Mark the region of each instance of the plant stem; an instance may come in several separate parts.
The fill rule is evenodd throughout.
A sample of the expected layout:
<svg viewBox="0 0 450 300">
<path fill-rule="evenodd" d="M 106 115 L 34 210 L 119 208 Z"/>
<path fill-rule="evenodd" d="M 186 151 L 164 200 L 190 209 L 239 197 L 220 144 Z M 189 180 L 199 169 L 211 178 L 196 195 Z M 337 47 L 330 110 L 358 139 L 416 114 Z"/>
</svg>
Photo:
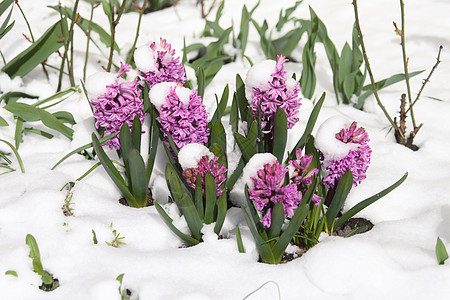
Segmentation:
<svg viewBox="0 0 450 300">
<path fill-rule="evenodd" d="M 64 48 L 65 50 L 63 55 L 62 58 L 60 69 L 59 79 L 57 88 L 57 92 L 61 90 L 62 80 L 63 71 L 65 62 L 67 59 L 67 61 L 69 76 L 70 78 L 70 73 L 69 62 L 67 57 L 69 44 L 68 43 L 67 39 L 68 35 L 65 29 L 63 22 L 64 18 L 63 17 L 61 5 L 60 1 L 59 0 L 58 4 L 61 22 L 61 26 L 64 40 Z"/>
<path fill-rule="evenodd" d="M 148 0 L 144 0 L 143 4 L 139 12 L 139 16 L 138 23 L 136 31 L 135 39 L 133 44 L 128 55 L 126 62 L 126 64 L 130 64 L 134 54 L 136 45 L 138 40 L 141 22 L 142 17 L 144 10 L 145 6 L 146 7 Z"/>
<path fill-rule="evenodd" d="M 415 99 L 412 104 L 408 109 L 406 112 L 406 113 L 408 112 L 410 108 L 412 108 L 419 99 L 421 95 L 421 94 L 424 89 L 426 85 L 430 80 L 429 80 L 431 77 L 433 73 L 439 64 L 440 62 L 440 57 L 443 47 L 444 46 L 440 45 L 438 53 L 437 60 L 436 64 L 432 67 L 432 69 L 429 74 L 427 78 L 424 80 L 420 90 L 419 91 Z"/>
<path fill-rule="evenodd" d="M 77 9 L 79 1 L 80 0 L 76 0 L 74 5 L 71 25 L 69 31 L 69 39 L 68 43 L 70 44 L 70 59 L 68 63 L 69 75 L 71 86 L 75 86 L 75 83 L 73 69 L 73 38 L 74 26 L 76 21 L 77 15 Z"/>
<path fill-rule="evenodd" d="M 411 94 L 410 81 L 408 67 L 408 59 L 406 53 L 405 33 L 404 6 L 403 0 L 400 0 L 401 14 L 401 41 L 403 60 L 404 69 L 406 86 L 407 88 L 407 92 L 409 104 L 409 109 L 407 110 L 410 110 L 411 120 L 413 124 L 413 128 L 415 129 L 417 127 L 415 119 L 414 112 L 412 106 L 412 98 Z"/>
<path fill-rule="evenodd" d="M 92 27 L 93 14 L 94 10 L 94 0 L 91 0 L 91 10 L 89 22 L 89 26 L 87 34 L 87 42 L 85 54 L 85 62 L 83 70 L 83 81 L 87 80 L 86 79 L 86 74 L 87 66 L 89 51 L 90 39 Z"/>
<path fill-rule="evenodd" d="M 116 19 L 114 19 L 114 10 L 115 6 L 110 3 L 111 7 L 111 20 L 110 24 L 111 34 L 110 54 L 109 56 L 108 65 L 106 71 L 109 72 L 111 68 L 113 55 L 114 54 L 115 34 L 115 29 L 118 24 L 125 7 L 126 1 L 127 0 L 123 0 L 121 5 L 118 11 L 118 14 Z"/>
<path fill-rule="evenodd" d="M 360 27 L 358 11 L 357 6 L 357 0 L 353 0 L 354 11 L 355 17 L 355 21 L 362 50 L 366 68 L 369 74 L 369 75 L 371 82 L 372 87 L 372 91 L 376 99 L 379 106 L 392 126 L 396 131 L 400 131 L 397 125 L 392 119 L 386 110 L 379 97 L 376 89 L 375 82 L 373 75 L 367 55 L 362 32 Z"/>
</svg>

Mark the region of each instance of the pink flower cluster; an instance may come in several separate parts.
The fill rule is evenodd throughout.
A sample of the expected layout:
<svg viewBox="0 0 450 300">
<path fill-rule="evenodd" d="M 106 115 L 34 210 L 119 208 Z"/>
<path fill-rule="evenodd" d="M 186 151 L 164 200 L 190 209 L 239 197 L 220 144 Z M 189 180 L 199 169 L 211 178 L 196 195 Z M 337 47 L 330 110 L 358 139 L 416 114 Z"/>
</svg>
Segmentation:
<svg viewBox="0 0 450 300">
<path fill-rule="evenodd" d="M 272 209 L 275 204 L 282 201 L 285 213 L 285 217 L 289 216 L 293 216 L 294 212 L 301 200 L 301 196 L 298 192 L 296 185 L 291 183 L 285 186 L 284 186 L 285 174 L 289 171 L 276 160 L 273 164 L 265 163 L 263 169 L 257 170 L 257 177 L 251 177 L 255 187 L 249 189 L 249 199 L 253 201 L 257 209 L 263 212 L 264 216 L 260 221 L 264 227 L 269 228 L 271 224 L 271 219 Z"/>
<path fill-rule="evenodd" d="M 96 121 L 96 128 L 102 127 L 105 129 L 104 134 L 111 134 L 119 131 L 123 124 L 127 123 L 131 128 L 134 117 L 138 116 L 142 123 L 145 117 L 143 113 L 143 99 L 140 97 L 141 91 L 136 77 L 133 81 L 120 81 L 118 80 L 123 73 L 127 72 L 132 68 L 128 65 L 121 63 L 121 68 L 117 74 L 117 78 L 114 83 L 106 86 L 107 91 L 102 95 L 95 99 L 91 99 L 91 103 Z M 117 135 L 105 143 L 111 149 L 120 149 L 119 135 Z"/>
<path fill-rule="evenodd" d="M 200 174 L 202 186 L 202 191 L 204 195 L 205 191 L 205 179 L 206 173 L 210 173 L 214 178 L 216 185 L 217 192 L 216 196 L 220 196 L 224 191 L 219 187 L 225 182 L 226 178 L 225 173 L 227 172 L 227 168 L 224 166 L 217 163 L 218 157 L 216 156 L 211 160 L 208 155 L 204 155 L 200 160 L 197 168 L 189 168 L 183 171 L 183 176 L 190 187 L 194 189 L 196 184 L 197 174 Z"/>
<path fill-rule="evenodd" d="M 355 150 L 350 150 L 348 154 L 343 158 L 339 160 L 331 160 L 326 167 L 329 172 L 328 176 L 322 181 L 327 187 L 332 188 L 337 184 L 347 170 L 351 170 L 354 180 L 354 187 L 366 178 L 366 172 L 369 166 L 372 151 L 368 144 L 366 143 L 370 141 L 367 133 L 364 128 L 360 127 L 358 129 L 356 122 L 353 122 L 349 128 L 345 128 L 335 135 L 337 139 L 346 144 L 351 143 L 359 145 Z"/>
<path fill-rule="evenodd" d="M 194 143 L 207 144 L 209 133 L 207 114 L 205 107 L 202 102 L 200 96 L 198 96 L 197 91 L 193 90 L 190 96 L 188 104 L 184 105 L 180 100 L 176 92 L 176 87 L 171 87 L 169 93 L 166 98 L 166 103 L 161 106 L 158 119 L 164 133 L 164 138 L 167 143 L 168 137 L 167 133 L 170 133 L 176 146 L 180 149 L 187 144 Z"/>
<path fill-rule="evenodd" d="M 301 149 L 296 150 L 296 160 L 292 160 L 287 163 L 295 169 L 291 175 L 291 179 L 297 187 L 299 194 L 303 195 L 312 183 L 312 177 L 318 174 L 319 170 L 316 168 L 311 168 L 308 172 L 308 169 L 312 161 L 313 156 L 302 155 Z M 321 199 L 323 198 L 315 194 L 313 194 L 312 200 L 315 205 L 318 206 Z"/>
<path fill-rule="evenodd" d="M 286 112 L 288 123 L 288 128 L 292 128 L 298 120 L 298 111 L 301 105 L 300 101 L 299 92 L 300 91 L 298 82 L 293 86 L 288 86 L 287 83 L 286 72 L 284 69 L 284 63 L 288 60 L 279 53 L 275 68 L 275 72 L 271 75 L 272 79 L 268 83 L 266 89 L 255 87 L 253 87 L 252 96 L 252 102 L 250 106 L 253 112 L 254 118 L 257 119 L 259 109 L 261 112 L 261 126 L 264 133 L 268 133 L 272 132 L 275 113 L 278 107 L 280 107 Z"/>
<path fill-rule="evenodd" d="M 155 65 L 155 70 L 151 70 L 146 72 L 139 72 L 143 80 L 149 83 L 150 88 L 156 84 L 162 82 L 175 82 L 183 84 L 187 81 L 183 64 L 179 61 L 180 57 L 174 58 L 175 53 L 175 49 L 171 49 L 171 44 L 167 43 L 165 39 L 160 38 L 160 44 L 158 45 L 154 42 L 149 46 L 154 53 Z"/>
</svg>

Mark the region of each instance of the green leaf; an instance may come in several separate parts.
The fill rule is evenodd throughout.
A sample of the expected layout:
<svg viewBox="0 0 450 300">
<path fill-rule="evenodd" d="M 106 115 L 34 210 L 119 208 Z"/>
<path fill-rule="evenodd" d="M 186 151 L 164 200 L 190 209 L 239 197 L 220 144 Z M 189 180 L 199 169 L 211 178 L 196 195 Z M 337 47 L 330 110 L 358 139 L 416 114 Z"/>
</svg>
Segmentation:
<svg viewBox="0 0 450 300">
<path fill-rule="evenodd" d="M 295 146 L 292 150 L 289 156 L 289 160 L 291 160 L 295 159 L 295 153 L 297 149 L 303 148 L 306 142 L 308 137 L 311 133 L 314 128 L 317 119 L 326 96 L 326 93 L 324 92 L 317 103 L 316 104 L 313 109 L 308 120 L 304 133 Z"/>
<path fill-rule="evenodd" d="M 108 0 L 102 0 L 102 7 L 105 14 L 105 15 L 110 17 L 112 13 L 110 3 L 108 3 Z"/>
<path fill-rule="evenodd" d="M 128 177 L 130 180 L 131 192 L 135 199 L 138 205 L 137 207 L 145 207 L 147 204 L 147 195 L 148 187 L 146 178 L 146 174 L 145 165 L 142 157 L 138 151 L 134 147 L 130 152 L 127 160 L 129 165 L 129 172 Z"/>
<path fill-rule="evenodd" d="M 0 140 L 0 141 L 8 145 L 13 152 L 16 158 L 17 159 L 22 173 L 25 173 L 25 169 L 23 163 L 23 162 L 17 150 L 12 144 L 5 140 L 1 139 Z"/>
<path fill-rule="evenodd" d="M 9 126 L 9 125 L 6 120 L 2 117 L 0 115 L 0 127 L 3 126 Z"/>
<path fill-rule="evenodd" d="M 22 118 L 18 117 L 16 121 L 15 133 L 14 137 L 15 143 L 15 148 L 18 149 L 21 141 L 22 135 L 23 122 L 24 122 Z"/>
<path fill-rule="evenodd" d="M 52 114 L 52 115 L 59 120 L 65 123 L 72 124 L 70 125 L 75 125 L 76 123 L 76 122 L 73 116 L 70 112 L 64 111 L 59 111 Z"/>
<path fill-rule="evenodd" d="M 5 273 L 5 275 L 10 275 L 16 277 L 18 277 L 18 275 L 16 271 L 12 270 L 7 270 Z"/>
<path fill-rule="evenodd" d="M 375 83 L 375 86 L 378 91 L 386 87 L 396 83 L 405 79 L 405 77 L 403 73 L 399 73 L 392 76 L 386 79 L 382 80 L 381 80 Z M 365 99 L 366 99 L 373 93 L 372 90 L 372 86 L 370 85 L 365 85 L 362 90 L 367 91 L 358 97 L 357 103 L 355 104 L 355 108 L 360 108 L 363 106 Z M 425 71 L 426 70 L 420 70 L 422 71 L 418 71 L 409 73 L 409 78 L 411 78 Z"/>
<path fill-rule="evenodd" d="M 338 72 L 338 76 L 340 85 L 342 85 L 346 76 L 352 72 L 352 51 L 348 43 L 346 42 L 341 52 L 341 55 L 339 63 Z"/>
<path fill-rule="evenodd" d="M 228 84 L 227 84 L 223 91 L 221 99 L 217 108 L 210 122 L 213 124 L 217 122 L 216 121 L 221 119 L 227 106 L 228 99 L 229 95 L 229 88 Z"/>
<path fill-rule="evenodd" d="M 64 44 L 64 40 L 59 37 L 64 36 L 62 27 L 64 27 L 67 33 L 67 21 L 64 19 L 57 22 L 52 26 L 34 43 L 5 65 L 2 69 L 2 71 L 8 74 L 12 78 L 18 76 L 23 77 L 57 50 Z"/>
<path fill-rule="evenodd" d="M 202 186 L 201 177 L 200 173 L 197 173 L 197 175 L 194 193 L 194 200 L 197 211 L 198 214 L 201 219 L 204 219 L 204 210 L 203 197 Z"/>
<path fill-rule="evenodd" d="M 218 235 L 219 235 L 223 225 L 226 215 L 227 210 L 227 206 L 226 191 L 225 191 L 218 197 L 217 202 L 217 214 L 216 223 L 214 227 L 214 232 Z"/>
<path fill-rule="evenodd" d="M 236 74 L 236 96 L 238 107 L 240 112 L 241 120 L 246 121 L 248 122 L 247 118 L 248 112 L 248 102 L 245 95 L 245 85 L 242 79 L 239 74 Z"/>
<path fill-rule="evenodd" d="M 173 225 L 173 221 L 167 214 L 157 201 L 154 201 L 154 205 L 157 211 L 162 218 L 163 220 L 170 229 L 179 237 L 189 245 L 192 246 L 196 245 L 200 242 L 199 241 L 185 234 Z"/>
<path fill-rule="evenodd" d="M 286 23 L 290 20 L 290 16 L 303 1 L 303 0 L 299 1 L 295 1 L 297 2 L 291 7 L 286 9 L 284 15 L 283 15 L 281 10 L 280 13 L 279 19 L 276 25 L 276 27 L 277 31 L 281 31 L 281 30 Z"/>
<path fill-rule="evenodd" d="M 198 86 L 197 91 L 198 89 L 198 94 L 203 100 L 205 88 L 205 75 L 203 67 L 199 66 L 196 73 Z"/>
<path fill-rule="evenodd" d="M 229 124 L 231 127 L 231 129 L 232 133 L 237 132 L 238 132 L 239 120 L 239 110 L 238 105 L 236 91 L 233 96 L 233 98 L 230 113 Z"/>
<path fill-rule="evenodd" d="M 243 244 L 242 237 L 240 232 L 239 225 L 236 225 L 236 237 L 238 248 L 239 253 L 245 253 L 245 249 Z"/>
<path fill-rule="evenodd" d="M 337 186 L 335 194 L 332 199 L 331 203 L 326 213 L 327 226 L 331 229 L 330 234 L 333 231 L 335 219 L 342 207 L 352 187 L 353 183 L 353 176 L 351 171 L 347 170 L 342 177 L 339 182 Z"/>
<path fill-rule="evenodd" d="M 8 15 L 4 21 L 0 28 L 0 39 L 2 39 L 13 27 L 15 23 L 15 20 L 11 23 L 8 25 L 10 18 L 12 14 L 13 9 L 12 7 Z"/>
<path fill-rule="evenodd" d="M 282 162 L 285 151 L 287 139 L 287 117 L 285 111 L 280 107 L 276 110 L 274 122 L 273 146 L 273 154 L 281 164 Z"/>
<path fill-rule="evenodd" d="M 250 130 L 247 138 L 238 133 L 234 133 L 235 138 L 238 144 L 244 158 L 247 162 L 249 161 L 252 156 L 256 153 L 257 153 L 256 146 L 257 132 L 256 127 L 256 123 L 253 122 L 250 128 Z"/>
<path fill-rule="evenodd" d="M 217 190 L 216 189 L 216 184 L 213 176 L 208 172 L 205 176 L 205 201 L 206 199 L 204 223 L 206 224 L 210 224 L 215 221 L 214 220 L 214 215 L 216 204 L 216 199 L 217 201 L 216 194 Z"/>
<path fill-rule="evenodd" d="M 342 224 L 349 219 L 368 206 L 372 204 L 389 193 L 395 189 L 405 181 L 409 173 L 405 173 L 400 179 L 393 184 L 387 188 L 376 194 L 362 201 L 351 208 L 336 221 L 335 228 L 339 227 Z"/>
<path fill-rule="evenodd" d="M 15 1 L 13 0 L 2 0 L 4 1 L 0 2 L 0 17 L 9 6 Z"/>
<path fill-rule="evenodd" d="M 249 28 L 250 19 L 250 15 L 247 9 L 246 5 L 244 5 L 242 9 L 241 16 L 240 27 L 240 31 L 237 38 L 240 42 L 240 48 L 242 52 L 243 53 L 244 53 L 246 48 L 248 38 Z"/>
<path fill-rule="evenodd" d="M 52 170 L 53 170 L 60 164 L 65 160 L 74 154 L 78 153 L 82 151 L 90 148 L 93 147 L 93 143 L 88 143 L 72 151 L 66 155 L 55 164 L 51 169 Z M 99 143 L 102 144 L 109 140 L 118 134 L 120 133 L 118 132 L 112 134 L 99 139 Z"/>
<path fill-rule="evenodd" d="M 32 259 L 34 272 L 39 273 L 37 274 L 42 275 L 44 274 L 44 270 L 40 259 L 40 254 L 39 250 L 38 245 L 33 235 L 29 234 L 27 234 L 26 239 L 26 244 L 29 246 L 30 250 L 29 257 Z"/>
<path fill-rule="evenodd" d="M 307 28 L 303 27 L 299 27 L 291 30 L 281 37 L 277 39 L 272 42 L 274 49 L 275 53 L 281 53 L 285 56 L 288 56 L 292 54 L 292 53 L 297 47 L 303 34 L 307 31 Z"/>
<path fill-rule="evenodd" d="M 150 138 L 150 143 L 148 153 L 147 167 L 146 169 L 147 185 L 149 183 L 151 176 L 156 156 L 159 138 L 159 133 L 160 131 L 156 123 L 156 114 L 155 109 L 152 105 L 152 114 L 151 125 L 149 131 L 151 135 Z"/>
<path fill-rule="evenodd" d="M 235 184 L 242 173 L 243 169 L 245 166 L 245 160 L 242 155 L 241 157 L 236 168 L 228 179 L 227 182 L 227 190 L 230 191 L 233 189 L 234 185 Z"/>
<path fill-rule="evenodd" d="M 39 98 L 39 96 L 32 95 L 18 91 L 13 91 L 3 94 L 0 98 L 0 103 L 3 99 L 4 100 L 6 104 L 13 103 L 15 103 L 18 99 L 22 98 L 26 98 L 33 99 Z"/>
<path fill-rule="evenodd" d="M 41 119 L 43 124 L 49 128 L 53 129 L 61 133 L 65 136 L 71 140 L 74 132 L 74 130 L 70 128 L 65 125 L 54 116 L 48 112 L 42 109 L 38 109 L 40 119 Z"/>
<path fill-rule="evenodd" d="M 285 219 L 285 213 L 283 205 L 284 204 L 280 201 L 281 202 L 276 203 L 274 207 L 272 208 L 271 219 L 271 224 L 268 232 L 268 236 L 269 240 L 277 238 L 280 236 L 281 229 Z"/>
<path fill-rule="evenodd" d="M 227 149 L 226 134 L 225 129 L 219 119 L 218 121 L 216 121 L 212 128 L 210 136 L 210 141 L 211 145 L 216 144 L 219 146 L 225 157 L 225 162 L 226 160 L 226 153 Z"/>
<path fill-rule="evenodd" d="M 443 244 L 442 240 L 438 237 L 437 239 L 435 251 L 436 253 L 436 257 L 439 264 L 439 265 L 443 265 L 446 260 L 447 260 L 449 256 L 444 244 Z"/>
<path fill-rule="evenodd" d="M 3 108 L 14 114 L 15 116 L 19 117 L 25 121 L 28 122 L 38 121 L 40 120 L 40 116 L 37 108 L 31 105 L 30 105 L 23 103 L 18 102 L 14 103 L 11 103 L 4 106 Z"/>
<path fill-rule="evenodd" d="M 276 264 L 276 260 L 269 245 L 267 244 L 259 234 L 259 233 L 254 224 L 251 220 L 244 206 L 241 207 L 241 208 L 251 233 L 255 241 L 256 245 L 257 248 L 263 262 L 270 263 Z"/>
<path fill-rule="evenodd" d="M 201 237 L 202 235 L 201 231 L 203 224 L 198 214 L 195 206 L 191 199 L 187 194 L 183 194 L 179 200 L 176 204 L 184 216 L 186 220 L 188 226 L 191 232 L 193 237 L 197 240 L 201 241 Z"/>
<path fill-rule="evenodd" d="M 101 146 L 99 141 L 95 134 L 96 133 L 92 133 L 92 142 L 93 146 L 102 165 L 107 173 L 121 192 L 124 197 L 129 205 L 133 207 L 137 207 L 138 203 L 130 191 L 120 173 L 113 164 Z"/>
</svg>

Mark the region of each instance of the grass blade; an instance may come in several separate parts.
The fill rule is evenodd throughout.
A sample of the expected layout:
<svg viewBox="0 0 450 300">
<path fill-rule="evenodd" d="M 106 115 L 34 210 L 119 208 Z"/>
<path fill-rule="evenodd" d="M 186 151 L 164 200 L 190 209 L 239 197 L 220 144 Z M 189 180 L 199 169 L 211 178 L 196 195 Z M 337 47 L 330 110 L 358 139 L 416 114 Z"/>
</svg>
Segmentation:
<svg viewBox="0 0 450 300">
<path fill-rule="evenodd" d="M 0 141 L 1 141 L 9 146 L 13 152 L 17 159 L 22 173 L 25 173 L 25 169 L 23 163 L 23 162 L 18 152 L 14 146 L 6 140 L 0 139 Z"/>
<path fill-rule="evenodd" d="M 445 261 L 446 260 L 447 260 L 449 256 L 444 244 L 443 244 L 442 240 L 438 237 L 437 239 L 435 251 L 436 253 L 436 257 L 438 261 L 439 265 L 443 265 Z"/>
<path fill-rule="evenodd" d="M 277 159 L 281 164 L 282 162 L 285 151 L 287 139 L 287 129 L 288 131 L 287 122 L 287 117 L 285 111 L 280 107 L 276 110 L 274 122 L 273 145 L 273 154 Z"/>
<path fill-rule="evenodd" d="M 352 187 L 353 183 L 353 175 L 351 171 L 347 170 L 342 177 L 337 185 L 336 192 L 326 213 L 326 219 L 328 228 L 331 229 L 330 233 L 333 231 L 335 219 L 342 207 Z"/>
</svg>

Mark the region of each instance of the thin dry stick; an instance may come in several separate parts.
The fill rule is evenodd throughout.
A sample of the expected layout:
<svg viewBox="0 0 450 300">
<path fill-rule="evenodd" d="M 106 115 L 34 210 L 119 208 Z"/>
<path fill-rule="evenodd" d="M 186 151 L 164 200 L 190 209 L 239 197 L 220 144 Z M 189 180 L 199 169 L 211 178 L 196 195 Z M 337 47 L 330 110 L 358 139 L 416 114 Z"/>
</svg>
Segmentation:
<svg viewBox="0 0 450 300">
<path fill-rule="evenodd" d="M 68 43 L 70 44 L 70 59 L 68 64 L 69 74 L 69 78 L 71 85 L 71 86 L 75 86 L 75 83 L 73 69 L 73 51 L 74 53 L 73 46 L 73 38 L 74 26 L 77 21 L 76 19 L 77 17 L 77 9 L 79 1 L 80 0 L 76 0 L 74 5 L 71 25 L 69 31 L 69 39 Z"/>
<path fill-rule="evenodd" d="M 139 11 L 139 16 L 137 28 L 134 42 L 130 50 L 130 52 L 125 63 L 130 64 L 131 61 L 135 51 L 136 45 L 138 40 L 141 22 L 142 17 L 144 10 L 145 6 L 146 7 L 148 0 L 145 0 L 140 10 Z"/>
<path fill-rule="evenodd" d="M 392 119 L 386 110 L 379 97 L 377 91 L 375 84 L 375 81 L 373 75 L 367 55 L 362 32 L 360 27 L 358 11 L 357 6 L 357 0 L 353 0 L 352 4 L 353 4 L 354 7 L 355 21 L 362 50 L 366 68 L 369 74 L 369 75 L 371 82 L 372 87 L 372 91 L 376 99 L 379 106 L 382 110 L 390 123 L 395 130 L 395 131 L 399 131 L 399 129 L 397 125 Z"/>
<path fill-rule="evenodd" d="M 62 79 L 63 71 L 66 60 L 67 60 L 67 64 L 69 65 L 68 58 L 67 59 L 68 49 L 67 34 L 64 26 L 62 21 L 63 19 L 62 10 L 60 1 L 59 0 L 58 5 L 61 22 L 61 26 L 63 34 L 64 46 L 65 51 L 62 57 L 62 61 L 61 61 L 59 77 L 58 82 L 57 91 L 60 91 L 61 89 L 62 83 Z M 70 78 L 70 74 L 69 72 L 69 76 Z"/>
<path fill-rule="evenodd" d="M 401 43 L 403 59 L 404 71 L 405 75 L 405 79 L 409 104 L 409 108 L 411 111 L 410 113 L 413 126 L 414 129 L 418 128 L 417 127 L 415 119 L 414 111 L 412 107 L 412 98 L 411 94 L 410 81 L 408 67 L 408 59 L 406 53 L 405 32 L 405 20 L 404 5 L 403 0 L 400 0 L 401 14 Z"/>
<path fill-rule="evenodd" d="M 123 0 L 121 7 L 119 9 L 118 14 L 116 19 L 114 19 L 114 10 L 115 6 L 110 3 L 111 7 L 111 20 L 110 24 L 111 32 L 111 37 L 110 52 L 107 69 L 106 70 L 108 73 L 111 69 L 113 56 L 114 52 L 115 36 L 115 29 L 118 24 L 125 7 L 125 5 L 127 1 Z"/>
<path fill-rule="evenodd" d="M 83 69 L 83 81 L 87 80 L 86 79 L 87 62 L 88 62 L 89 49 L 90 41 L 92 26 L 94 8 L 94 0 L 91 0 L 91 10 L 89 22 L 88 32 L 86 33 L 87 37 L 87 41 L 85 55 L 85 63 Z"/>
<path fill-rule="evenodd" d="M 419 91 L 414 101 L 410 107 L 414 106 L 415 104 L 419 99 L 423 90 L 428 82 L 429 82 L 432 75 L 435 70 L 439 64 L 440 62 L 440 57 L 443 47 L 444 46 L 440 45 L 438 52 L 436 64 L 432 67 L 432 69 L 429 74 L 427 78 L 424 80 L 420 90 Z M 408 112 L 410 108 L 407 109 L 406 113 Z"/>
</svg>

